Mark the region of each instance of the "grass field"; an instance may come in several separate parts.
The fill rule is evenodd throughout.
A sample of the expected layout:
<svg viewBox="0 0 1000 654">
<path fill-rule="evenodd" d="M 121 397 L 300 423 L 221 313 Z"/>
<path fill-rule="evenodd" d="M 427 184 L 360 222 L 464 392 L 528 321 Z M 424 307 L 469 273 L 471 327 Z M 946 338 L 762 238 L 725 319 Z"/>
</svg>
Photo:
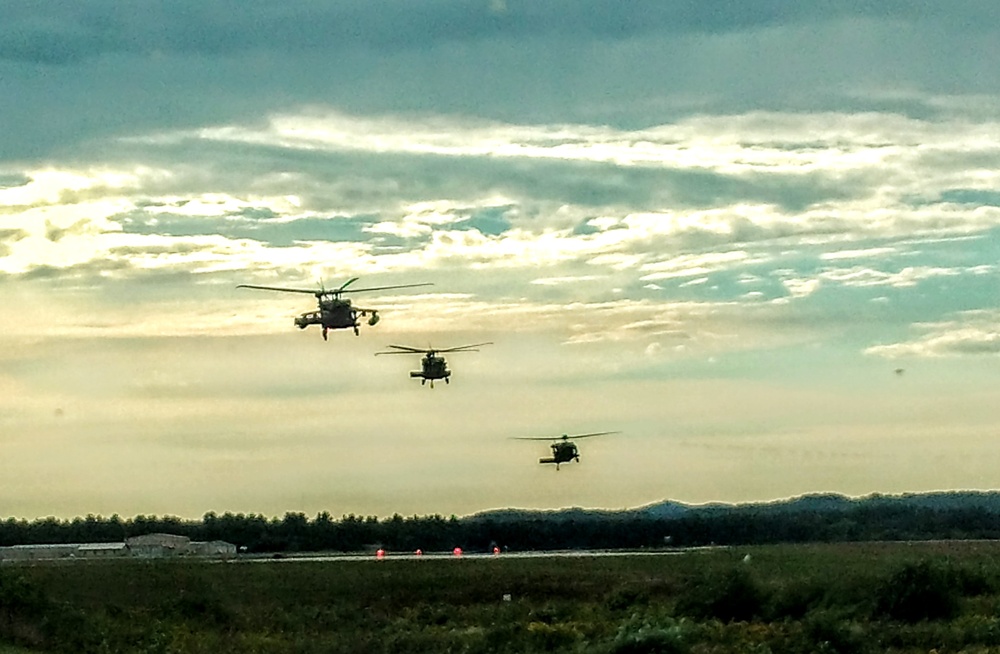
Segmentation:
<svg viewBox="0 0 1000 654">
<path fill-rule="evenodd" d="M 501 556 L 487 559 L 350 561 L 214 562 L 188 560 L 51 563 L 0 567 L 0 644 L 0 652 L 294 652 L 298 653 L 459 652 L 709 653 L 714 652 L 984 652 L 1000 650 L 1000 542 L 938 542 L 769 546 L 694 551 L 671 556 L 585 557 L 526 559 Z"/>
</svg>

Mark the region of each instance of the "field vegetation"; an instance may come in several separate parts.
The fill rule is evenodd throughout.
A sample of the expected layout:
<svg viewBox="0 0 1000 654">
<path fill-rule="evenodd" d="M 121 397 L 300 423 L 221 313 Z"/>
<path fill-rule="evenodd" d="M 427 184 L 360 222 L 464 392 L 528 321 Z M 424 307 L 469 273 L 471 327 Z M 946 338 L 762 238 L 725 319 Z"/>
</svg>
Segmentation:
<svg viewBox="0 0 1000 654">
<path fill-rule="evenodd" d="M 746 652 L 750 653 L 885 652 L 1000 652 L 1000 543 L 951 541 L 930 543 L 870 543 L 754 546 L 610 557 L 521 558 L 513 557 L 408 560 L 366 557 L 350 561 L 236 561 L 160 560 L 74 561 L 0 566 L 0 652 L 324 653 L 565 652 L 604 654 Z"/>
</svg>

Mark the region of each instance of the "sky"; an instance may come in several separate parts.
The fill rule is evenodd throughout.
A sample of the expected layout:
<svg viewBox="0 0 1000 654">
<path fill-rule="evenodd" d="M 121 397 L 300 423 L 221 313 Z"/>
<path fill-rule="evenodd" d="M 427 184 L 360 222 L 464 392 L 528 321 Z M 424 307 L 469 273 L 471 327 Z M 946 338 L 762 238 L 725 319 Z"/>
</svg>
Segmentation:
<svg viewBox="0 0 1000 654">
<path fill-rule="evenodd" d="M 265 2 L 260 0 L 4 1 L 0 12 L 0 517 L 171 515 L 195 519 L 208 512 L 463 516 L 494 508 L 633 508 L 668 499 L 689 503 L 766 501 L 820 491 L 861 495 L 1000 487 L 1000 53 L 1000 6 L 994 0 L 830 0 L 798 4 L 775 0 L 364 0 Z M 315 308 L 313 297 L 237 288 L 241 284 L 331 289 L 357 276 L 354 288 L 421 283 L 433 286 L 354 294 L 355 305 L 380 309 L 381 323 L 321 336 L 317 327 L 297 330 L 293 317 Z M 448 357 L 453 382 L 430 389 L 409 378 L 420 357 L 374 357 L 390 344 L 444 348 L 486 341 L 494 344 Z M 514 439 L 617 430 L 579 443 L 582 461 L 556 469 L 538 464 L 548 444 Z"/>
</svg>

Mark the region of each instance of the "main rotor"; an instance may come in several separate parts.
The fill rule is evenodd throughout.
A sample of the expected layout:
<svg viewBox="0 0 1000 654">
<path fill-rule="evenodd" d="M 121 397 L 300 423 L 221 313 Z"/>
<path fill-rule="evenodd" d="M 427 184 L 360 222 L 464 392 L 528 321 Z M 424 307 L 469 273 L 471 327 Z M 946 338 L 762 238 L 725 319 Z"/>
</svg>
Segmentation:
<svg viewBox="0 0 1000 654">
<path fill-rule="evenodd" d="M 319 290 L 244 284 L 237 285 L 237 288 L 245 288 L 312 295 L 319 300 L 328 297 L 339 300 L 341 294 L 348 293 L 368 292 L 406 288 L 420 287 L 434 285 L 430 283 L 422 283 L 348 289 L 347 287 L 357 281 L 359 277 L 355 277 L 348 280 L 336 289 L 326 289 L 321 285 Z"/>
<path fill-rule="evenodd" d="M 512 437 L 516 440 L 547 441 L 565 442 L 566 441 L 613 434 L 620 433 L 619 431 L 602 431 L 604 432 L 599 432 L 571 435 L 564 434 L 560 437 Z"/>
<path fill-rule="evenodd" d="M 386 354 L 423 354 L 429 356 L 440 354 L 460 352 L 474 352 L 479 351 L 479 347 L 486 345 L 493 344 L 492 342 L 484 342 L 482 343 L 472 344 L 448 348 L 437 349 L 432 347 L 426 348 L 417 348 L 408 346 L 396 345 L 388 345 L 389 348 L 393 348 L 393 351 L 376 352 L 376 356 Z"/>
</svg>

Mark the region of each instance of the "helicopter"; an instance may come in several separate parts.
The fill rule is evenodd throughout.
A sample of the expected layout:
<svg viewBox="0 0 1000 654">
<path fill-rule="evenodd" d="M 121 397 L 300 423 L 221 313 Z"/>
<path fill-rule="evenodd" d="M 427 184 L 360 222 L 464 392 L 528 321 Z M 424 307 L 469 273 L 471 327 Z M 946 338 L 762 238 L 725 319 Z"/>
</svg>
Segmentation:
<svg viewBox="0 0 1000 654">
<path fill-rule="evenodd" d="M 341 299 L 341 293 L 366 292 L 425 286 L 433 285 L 429 283 L 423 283 L 352 289 L 346 288 L 360 278 L 353 277 L 336 289 L 328 290 L 322 287 L 318 290 L 240 284 L 236 287 L 283 292 L 310 294 L 315 295 L 320 309 L 299 315 L 294 320 L 294 324 L 301 329 L 314 324 L 322 326 L 322 338 L 327 341 L 329 329 L 353 328 L 355 335 L 359 334 L 358 317 L 370 316 L 367 322 L 369 326 L 374 326 L 380 319 L 377 310 L 353 307 L 350 299 Z"/>
<path fill-rule="evenodd" d="M 550 444 L 553 456 L 545 458 L 540 458 L 538 463 L 543 464 L 555 463 L 557 471 L 559 470 L 560 464 L 572 461 L 579 462 L 580 458 L 578 449 L 573 440 L 597 436 L 620 433 L 616 431 L 605 431 L 592 433 L 573 435 L 564 434 L 554 442 Z M 518 437 L 517 440 L 553 440 L 552 438 Z"/>
<path fill-rule="evenodd" d="M 445 353 L 477 351 L 480 346 L 492 344 L 492 341 L 483 343 L 473 344 L 443 349 L 436 349 L 432 348 L 424 349 L 398 345 L 388 345 L 395 350 L 390 351 L 376 352 L 376 356 L 384 354 L 425 354 L 421 362 L 422 367 L 421 371 L 410 371 L 410 378 L 421 378 L 421 386 L 430 380 L 430 387 L 434 388 L 434 380 L 443 379 L 448 385 L 451 372 L 448 368 L 444 357 L 437 355 Z"/>
</svg>

